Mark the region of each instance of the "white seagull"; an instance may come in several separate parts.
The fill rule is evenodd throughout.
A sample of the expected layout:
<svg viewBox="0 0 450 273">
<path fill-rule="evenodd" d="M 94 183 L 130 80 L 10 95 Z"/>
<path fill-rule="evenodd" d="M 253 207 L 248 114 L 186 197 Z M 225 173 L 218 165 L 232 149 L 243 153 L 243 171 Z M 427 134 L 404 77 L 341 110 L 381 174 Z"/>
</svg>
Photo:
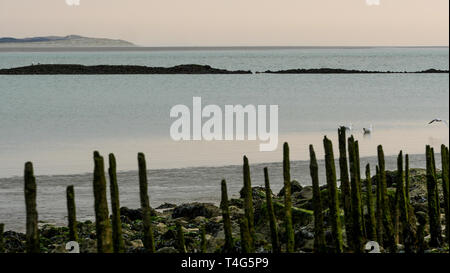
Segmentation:
<svg viewBox="0 0 450 273">
<path fill-rule="evenodd" d="M 371 134 L 373 131 L 373 125 L 369 125 L 371 126 L 368 128 L 363 128 L 364 135 L 365 134 Z"/>
<path fill-rule="evenodd" d="M 448 128 L 449 126 L 449 125 L 447 121 L 445 120 L 439 119 L 441 118 L 438 118 L 434 119 L 427 124 L 438 123 L 444 123 Z"/>
</svg>

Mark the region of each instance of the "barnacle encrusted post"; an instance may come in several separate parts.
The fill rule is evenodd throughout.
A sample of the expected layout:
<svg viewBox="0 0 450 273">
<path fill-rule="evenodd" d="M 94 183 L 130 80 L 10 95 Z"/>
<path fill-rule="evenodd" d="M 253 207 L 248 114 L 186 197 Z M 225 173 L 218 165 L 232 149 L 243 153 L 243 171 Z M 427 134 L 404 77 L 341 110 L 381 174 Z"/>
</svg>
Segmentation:
<svg viewBox="0 0 450 273">
<path fill-rule="evenodd" d="M 234 248 L 232 233 L 231 221 L 230 216 L 228 200 L 227 185 L 225 180 L 221 180 L 221 201 L 220 206 L 222 213 L 223 222 L 225 237 L 224 253 L 232 253 Z"/>
<path fill-rule="evenodd" d="M 120 216 L 120 209 L 119 190 L 117 181 L 116 166 L 116 160 L 114 154 L 110 153 L 109 156 L 109 167 L 108 171 L 110 180 L 110 193 L 111 199 L 112 221 L 112 230 L 114 253 L 123 253 L 125 250 L 124 241 L 122 235 L 122 224 Z"/>
<path fill-rule="evenodd" d="M 278 235 L 278 227 L 272 200 L 272 192 L 270 186 L 269 178 L 268 169 L 267 167 L 264 168 L 265 186 L 266 200 L 268 219 L 269 217 L 269 222 L 271 234 L 272 248 L 273 253 L 279 253 L 281 252 L 281 248 Z"/>
<path fill-rule="evenodd" d="M 316 156 L 313 145 L 309 145 L 310 155 L 310 173 L 312 181 L 313 191 L 313 197 L 314 219 L 314 251 L 317 253 L 326 253 L 326 243 L 324 229 L 323 214 L 320 185 L 319 186 L 318 166 Z"/>
<path fill-rule="evenodd" d="M 75 199 L 74 186 L 72 185 L 66 188 L 67 205 L 68 215 L 68 219 L 69 239 L 71 241 L 78 241 L 77 223 L 76 220 L 76 210 Z"/>
<path fill-rule="evenodd" d="M 343 243 L 342 230 L 340 218 L 340 213 L 339 198 L 337 186 L 335 165 L 333 149 L 332 142 L 325 136 L 323 141 L 324 145 L 325 153 L 325 160 L 326 170 L 327 184 L 329 196 L 330 212 L 330 220 L 332 228 L 333 242 L 334 248 L 334 252 L 339 253 L 343 253 Z"/>
<path fill-rule="evenodd" d="M 34 175 L 33 166 L 31 162 L 25 163 L 24 178 L 24 191 L 25 195 L 26 215 L 26 253 L 40 253 L 40 242 L 38 226 L 38 213 L 36 207 L 36 193 L 37 189 L 36 184 L 36 180 Z"/>
<path fill-rule="evenodd" d="M 138 153 L 139 182 L 140 200 L 143 218 L 144 235 L 143 242 L 145 248 L 147 252 L 151 253 L 155 253 L 155 247 L 153 231 L 151 220 L 151 211 L 149 198 L 148 193 L 148 189 L 147 170 L 145 156 L 143 153 Z"/>
<path fill-rule="evenodd" d="M 283 150 L 283 166 L 284 188 L 284 198 L 285 220 L 285 224 L 287 240 L 287 253 L 294 253 L 295 243 L 295 237 L 293 228 L 292 217 L 292 211 L 291 188 L 290 165 L 290 161 L 289 148 L 288 143 L 284 143 Z"/>
<path fill-rule="evenodd" d="M 97 249 L 98 253 L 113 253 L 112 234 L 111 227 L 109 219 L 109 215 L 107 202 L 106 191 L 106 180 L 104 170 L 104 161 L 98 152 L 94 152 L 94 175 L 93 182 L 95 205 L 96 230 L 97 240 Z"/>
</svg>

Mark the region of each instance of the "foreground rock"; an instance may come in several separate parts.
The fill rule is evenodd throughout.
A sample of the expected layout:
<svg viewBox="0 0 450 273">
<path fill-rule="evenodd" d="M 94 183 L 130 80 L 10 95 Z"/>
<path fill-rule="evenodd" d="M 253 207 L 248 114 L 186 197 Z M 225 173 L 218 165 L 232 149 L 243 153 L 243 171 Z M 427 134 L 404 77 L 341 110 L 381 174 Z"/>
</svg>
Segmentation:
<svg viewBox="0 0 450 273">
<path fill-rule="evenodd" d="M 244 71 L 240 70 L 236 71 L 231 71 L 213 68 L 207 65 L 196 65 L 194 64 L 180 65 L 172 67 L 154 67 L 125 65 L 101 65 L 89 66 L 74 64 L 40 64 L 28 66 L 0 70 L 0 75 L 55 75 L 62 74 L 67 75 L 74 74 L 89 74 L 93 75 L 104 74 L 252 74 L 252 71 Z"/>
</svg>

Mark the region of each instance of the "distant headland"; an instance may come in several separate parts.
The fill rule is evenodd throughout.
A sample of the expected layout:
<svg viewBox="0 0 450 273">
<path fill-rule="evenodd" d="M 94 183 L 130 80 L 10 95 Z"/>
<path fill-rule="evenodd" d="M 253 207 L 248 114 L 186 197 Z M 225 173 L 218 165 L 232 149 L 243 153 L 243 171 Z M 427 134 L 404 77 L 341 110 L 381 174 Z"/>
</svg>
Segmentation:
<svg viewBox="0 0 450 273">
<path fill-rule="evenodd" d="M 70 47 L 136 47 L 133 43 L 127 41 L 116 39 L 99 38 L 95 38 L 85 37 L 77 35 L 70 35 L 66 36 L 48 36 L 40 37 L 20 38 L 6 37 L 0 38 L 0 48 L 12 47 L 17 48 L 39 47 L 45 48 L 49 47 L 53 48 Z"/>
</svg>

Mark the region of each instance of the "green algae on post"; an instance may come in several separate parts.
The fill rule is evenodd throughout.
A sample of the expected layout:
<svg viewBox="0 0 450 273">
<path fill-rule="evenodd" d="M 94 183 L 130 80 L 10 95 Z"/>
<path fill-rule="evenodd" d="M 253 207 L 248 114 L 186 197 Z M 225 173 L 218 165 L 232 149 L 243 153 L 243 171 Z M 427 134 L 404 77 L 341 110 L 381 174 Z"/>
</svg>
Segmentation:
<svg viewBox="0 0 450 273">
<path fill-rule="evenodd" d="M 144 235 L 143 242 L 145 248 L 147 252 L 151 253 L 155 253 L 155 245 L 152 225 L 151 220 L 151 211 L 148 193 L 148 189 L 147 170 L 145 156 L 143 153 L 138 153 L 139 182 L 140 200 L 143 218 Z"/>
<path fill-rule="evenodd" d="M 325 153 L 325 158 L 326 172 L 328 191 L 329 195 L 330 213 L 330 220 L 332 229 L 334 252 L 339 253 L 343 253 L 343 243 L 342 230 L 340 216 L 339 196 L 337 187 L 336 174 L 333 149 L 332 142 L 325 136 L 323 141 L 324 145 Z"/>
<path fill-rule="evenodd" d="M 318 170 L 318 166 L 316 156 L 314 149 L 312 145 L 309 146 L 310 154 L 310 173 L 312 181 L 313 191 L 313 196 L 314 218 L 314 252 L 319 253 L 326 253 L 326 243 L 324 230 L 322 201 L 321 198 L 321 194 L 319 182 Z"/>
</svg>

